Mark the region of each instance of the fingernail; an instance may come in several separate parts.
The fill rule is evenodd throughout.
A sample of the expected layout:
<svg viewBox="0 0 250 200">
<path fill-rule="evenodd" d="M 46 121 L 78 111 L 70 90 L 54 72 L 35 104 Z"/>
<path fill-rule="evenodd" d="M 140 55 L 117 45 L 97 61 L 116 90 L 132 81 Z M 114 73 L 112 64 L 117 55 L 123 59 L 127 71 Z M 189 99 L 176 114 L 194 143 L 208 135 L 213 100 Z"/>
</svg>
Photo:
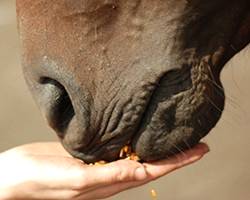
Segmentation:
<svg viewBox="0 0 250 200">
<path fill-rule="evenodd" d="M 203 149 L 203 153 L 205 154 L 209 152 L 210 150 L 209 146 L 205 145 Z"/>
<path fill-rule="evenodd" d="M 203 153 L 205 154 L 209 152 L 210 150 L 209 146 L 207 144 L 201 143 L 199 144 L 198 145 L 198 150 L 199 148 L 202 152 Z"/>
<path fill-rule="evenodd" d="M 143 180 L 147 178 L 147 174 L 144 167 L 140 167 L 135 170 L 135 174 L 136 180 Z"/>
</svg>

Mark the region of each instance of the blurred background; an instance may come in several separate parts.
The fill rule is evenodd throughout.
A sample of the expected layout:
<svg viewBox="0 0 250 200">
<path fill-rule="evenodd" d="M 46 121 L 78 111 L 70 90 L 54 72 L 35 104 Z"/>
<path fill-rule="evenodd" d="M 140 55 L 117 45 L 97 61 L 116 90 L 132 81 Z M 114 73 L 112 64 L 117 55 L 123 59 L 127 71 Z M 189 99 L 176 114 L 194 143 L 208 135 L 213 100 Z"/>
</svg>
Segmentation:
<svg viewBox="0 0 250 200">
<path fill-rule="evenodd" d="M 211 153 L 198 163 L 180 170 L 145 186 L 140 188 L 124 192 L 110 199 L 113 200 L 134 200 L 138 199 L 151 200 L 150 190 L 155 189 L 158 195 L 157 200 L 196 200 L 200 199 L 205 200 L 250 200 L 250 65 L 250 48 L 249 46 L 229 62 L 222 73 L 222 81 L 224 85 L 227 98 L 225 111 L 220 121 L 216 127 L 204 140 L 211 146 Z M 44 120 L 41 116 L 28 91 L 23 78 L 20 61 L 20 50 L 16 25 L 15 8 L 15 0 L 0 0 L 0 108 L 0 151 L 19 145 L 36 141 L 49 141 L 56 140 L 56 136 L 47 126 Z"/>
</svg>

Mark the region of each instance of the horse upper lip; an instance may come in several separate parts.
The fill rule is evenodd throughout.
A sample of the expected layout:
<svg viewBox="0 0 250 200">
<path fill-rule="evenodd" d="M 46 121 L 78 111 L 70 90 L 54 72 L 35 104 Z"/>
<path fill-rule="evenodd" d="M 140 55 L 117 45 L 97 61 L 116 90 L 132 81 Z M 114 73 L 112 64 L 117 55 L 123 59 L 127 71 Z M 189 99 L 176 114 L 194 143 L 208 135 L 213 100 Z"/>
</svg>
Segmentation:
<svg viewBox="0 0 250 200">
<path fill-rule="evenodd" d="M 90 158 L 98 158 L 103 156 L 103 152 L 111 151 L 111 149 L 119 153 L 120 149 L 126 145 L 126 144 L 131 143 L 134 138 L 138 136 L 139 130 L 141 131 L 145 125 L 150 122 L 146 118 L 155 112 L 152 109 L 152 105 L 157 105 L 162 99 L 156 98 L 156 100 L 154 96 L 159 96 L 159 94 L 168 89 L 167 86 L 172 87 L 168 92 L 167 98 L 163 100 L 166 101 L 169 97 L 169 95 L 173 94 L 173 90 L 178 93 L 182 90 L 186 90 L 190 85 L 188 83 L 185 87 L 181 88 L 178 84 L 178 80 L 183 82 L 183 77 L 179 77 L 179 73 L 184 73 L 189 72 L 189 69 L 185 69 L 181 71 L 173 71 L 166 73 L 162 76 L 160 80 L 155 81 L 155 83 L 151 83 L 145 84 L 141 90 L 137 91 L 132 100 L 130 105 L 132 109 L 130 111 L 133 115 L 133 112 L 139 104 L 143 102 L 140 106 L 141 109 L 137 112 L 138 117 L 136 119 L 130 126 L 128 130 L 124 129 L 125 130 L 121 130 L 116 134 L 110 136 L 110 133 L 106 133 L 103 135 L 95 137 L 85 149 L 84 153 L 78 155 L 83 156 L 83 159 Z M 190 77 L 190 73 L 187 73 L 186 77 L 188 82 Z M 120 108 L 125 114 L 126 106 Z M 124 119 L 122 115 L 120 122 L 118 123 L 124 123 Z M 178 89 L 174 89 L 175 86 Z M 82 151 L 79 148 L 78 151 Z M 95 156 L 90 157 L 94 154 Z M 165 83 L 168 82 L 168 84 Z"/>
</svg>

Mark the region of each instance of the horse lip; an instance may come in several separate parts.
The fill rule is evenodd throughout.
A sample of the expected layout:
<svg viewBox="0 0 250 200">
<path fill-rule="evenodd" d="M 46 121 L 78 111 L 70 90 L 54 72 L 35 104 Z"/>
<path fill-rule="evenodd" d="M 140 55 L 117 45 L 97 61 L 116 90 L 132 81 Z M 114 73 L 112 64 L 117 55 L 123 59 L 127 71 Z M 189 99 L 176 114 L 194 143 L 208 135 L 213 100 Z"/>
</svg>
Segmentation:
<svg viewBox="0 0 250 200">
<path fill-rule="evenodd" d="M 71 145 L 67 143 L 67 138 L 63 137 L 60 137 L 60 130 L 56 130 L 56 131 L 64 146 L 72 155 L 81 159 L 87 162 L 91 162 L 95 161 L 100 158 L 102 158 L 107 151 L 114 152 L 110 155 L 114 156 L 114 155 L 118 156 L 120 149 L 128 143 L 132 141 L 136 135 L 143 125 L 145 116 L 149 108 L 152 103 L 152 99 L 153 95 L 157 89 L 162 87 L 161 80 L 166 76 L 168 80 L 171 76 L 167 74 L 172 74 L 173 70 L 168 70 L 152 77 L 152 79 L 142 83 L 137 92 L 135 92 L 137 96 L 134 98 L 139 100 L 143 99 L 144 103 L 142 109 L 138 118 L 132 125 L 133 126 L 132 131 L 131 130 L 129 136 L 124 136 L 124 132 L 114 139 L 111 138 L 103 143 L 99 143 L 98 147 L 96 142 L 93 143 L 92 139 L 84 144 L 80 144 L 80 141 L 76 147 L 75 144 Z M 61 134 L 66 135 L 73 133 L 68 133 L 70 130 L 66 130 Z M 76 118 L 77 113 L 74 114 L 69 122 L 74 118 Z M 81 130 L 77 130 L 78 134 L 80 134 Z M 107 158 L 110 160 L 113 158 Z M 77 105 L 79 105 L 80 101 Z"/>
<path fill-rule="evenodd" d="M 221 111 L 218 113 L 218 108 L 224 109 L 224 95 L 218 95 L 218 90 L 209 83 L 207 77 L 198 76 L 200 74 L 194 66 L 190 66 L 188 70 L 190 73 L 187 77 L 186 81 L 181 80 L 182 85 L 177 84 L 179 90 L 172 90 L 178 93 L 172 94 L 172 98 L 163 98 L 163 103 L 158 106 L 159 98 L 157 95 L 161 96 L 161 91 L 164 87 L 158 87 L 155 91 L 156 97 L 154 94 L 152 99 L 151 108 L 148 108 L 149 113 L 145 113 L 144 123 L 134 140 L 132 147 L 141 159 L 148 161 L 152 161 L 162 159 L 168 156 L 178 153 L 180 148 L 182 150 L 186 148 L 186 144 L 193 146 L 215 126 L 221 115 Z M 208 92 L 212 99 L 208 101 L 205 97 Z M 217 106 L 214 105 L 213 101 L 218 102 Z M 157 130 L 162 130 L 161 133 Z M 172 151 L 174 147 L 175 151 Z"/>
<path fill-rule="evenodd" d="M 120 151 L 126 144 L 131 143 L 132 146 L 133 141 L 137 136 L 139 131 L 143 129 L 142 128 L 145 124 L 145 118 L 151 105 L 152 104 L 153 104 L 152 100 L 154 95 L 152 95 L 160 89 L 158 88 L 164 89 L 164 86 L 161 85 L 163 79 L 168 80 L 170 80 L 170 84 L 172 82 L 176 83 L 176 79 L 174 78 L 169 78 L 173 76 L 173 74 L 177 74 L 176 77 L 180 73 L 179 70 L 177 71 L 169 71 L 165 73 L 159 78 L 157 78 L 155 82 L 147 85 L 149 87 L 150 85 L 150 92 L 149 92 L 142 98 L 147 98 L 147 102 L 145 104 L 141 113 L 140 112 L 140 116 L 134 126 L 133 130 L 130 134 L 129 133 L 130 137 L 125 137 L 126 134 L 120 135 L 118 135 L 122 138 L 112 138 L 103 143 L 102 143 L 97 146 L 95 142 L 92 141 L 87 147 L 83 149 L 87 150 L 83 153 L 82 154 L 80 149 L 75 149 L 76 152 L 73 153 L 77 154 L 75 155 L 81 159 L 89 161 L 89 160 L 94 161 L 98 158 L 104 159 L 102 154 L 108 150 L 111 151 L 116 151 L 116 155 L 119 156 Z M 185 72 L 191 70 L 186 68 L 181 71 L 181 72 Z M 190 74 L 188 72 L 186 76 L 190 78 Z"/>
<path fill-rule="evenodd" d="M 144 89 L 145 89 L 149 92 L 145 93 L 141 92 L 139 96 L 140 96 L 140 98 L 146 99 L 145 103 L 138 119 L 133 125 L 133 130 L 132 132 L 131 130 L 129 134 L 124 134 L 124 131 L 122 137 L 121 133 L 118 137 L 114 138 L 109 138 L 104 142 L 100 142 L 100 138 L 96 137 L 98 138 L 93 137 L 92 140 L 87 145 L 83 146 L 79 145 L 78 147 L 69 147 L 66 143 L 62 142 L 64 146 L 73 156 L 78 158 L 88 163 L 95 162 L 101 159 L 111 161 L 118 158 L 120 151 L 127 143 L 131 141 L 139 128 L 141 120 L 142 119 L 145 112 L 146 111 L 152 95 L 158 84 L 157 85 L 158 80 L 154 82 L 156 83 L 150 83 L 144 84 Z M 108 157 L 106 155 L 108 151 L 112 156 Z"/>
</svg>

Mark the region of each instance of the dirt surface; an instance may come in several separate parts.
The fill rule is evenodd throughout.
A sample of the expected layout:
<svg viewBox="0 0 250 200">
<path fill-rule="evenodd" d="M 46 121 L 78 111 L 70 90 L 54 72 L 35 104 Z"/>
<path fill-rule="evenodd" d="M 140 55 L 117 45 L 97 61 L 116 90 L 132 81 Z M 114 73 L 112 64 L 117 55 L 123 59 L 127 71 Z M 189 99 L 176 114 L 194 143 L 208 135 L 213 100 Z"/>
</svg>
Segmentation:
<svg viewBox="0 0 250 200">
<path fill-rule="evenodd" d="M 152 200 L 150 192 L 154 188 L 157 193 L 157 200 L 194 200 L 198 199 L 207 200 L 250 200 L 250 194 L 250 110 L 250 46 L 238 55 L 225 67 L 222 75 L 222 79 L 226 92 L 227 98 L 225 111 L 222 118 L 216 127 L 205 140 L 211 146 L 211 153 L 198 163 L 174 173 L 146 186 L 120 194 L 110 199 L 117 200 L 136 200 L 139 198 L 145 200 Z M 56 140 L 55 134 L 47 127 L 32 99 L 23 80 L 20 61 L 20 51 L 16 26 L 15 9 L 15 0 L 0 0 L 0 104 L 0 151 L 10 148 L 14 146 L 35 141 L 47 141 Z"/>
</svg>

